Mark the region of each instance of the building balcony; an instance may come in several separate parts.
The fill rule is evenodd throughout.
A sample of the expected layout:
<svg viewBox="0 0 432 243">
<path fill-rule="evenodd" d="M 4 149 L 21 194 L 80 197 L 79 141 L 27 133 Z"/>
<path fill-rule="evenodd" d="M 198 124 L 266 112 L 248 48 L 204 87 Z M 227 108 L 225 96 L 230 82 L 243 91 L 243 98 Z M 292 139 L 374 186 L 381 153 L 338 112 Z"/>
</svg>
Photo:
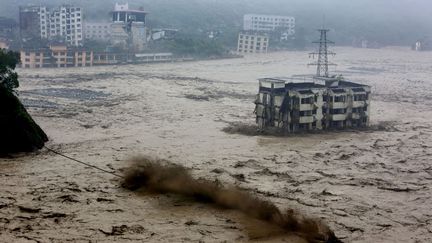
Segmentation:
<svg viewBox="0 0 432 243">
<path fill-rule="evenodd" d="M 302 116 L 304 117 L 300 117 L 299 122 L 300 123 L 302 124 L 307 123 L 313 123 L 314 121 L 314 117 L 312 116 Z"/>
<path fill-rule="evenodd" d="M 364 106 L 366 105 L 366 101 L 353 101 L 353 108 L 365 107 Z"/>
<path fill-rule="evenodd" d="M 331 116 L 330 114 L 330 119 L 333 121 L 341 121 L 346 120 L 347 116 L 346 114 L 332 114 Z"/>
<path fill-rule="evenodd" d="M 361 118 L 361 115 L 358 113 L 352 113 L 351 116 L 351 118 L 357 120 Z"/>
<path fill-rule="evenodd" d="M 333 109 L 344 109 L 348 107 L 348 103 L 342 102 L 334 102 L 330 103 L 330 108 Z"/>
<path fill-rule="evenodd" d="M 299 110 L 302 111 L 306 111 L 313 110 L 315 109 L 314 104 L 300 104 L 299 106 Z"/>
</svg>

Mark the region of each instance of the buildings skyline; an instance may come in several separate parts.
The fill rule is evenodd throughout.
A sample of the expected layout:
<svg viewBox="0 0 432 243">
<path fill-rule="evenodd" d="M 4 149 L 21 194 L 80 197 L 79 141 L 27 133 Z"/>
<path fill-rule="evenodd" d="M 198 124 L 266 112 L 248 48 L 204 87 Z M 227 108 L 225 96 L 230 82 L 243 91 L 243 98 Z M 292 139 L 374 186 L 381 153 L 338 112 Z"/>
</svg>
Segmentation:
<svg viewBox="0 0 432 243">
<path fill-rule="evenodd" d="M 23 6 L 19 7 L 19 20 L 20 36 L 23 42 L 41 39 L 45 39 L 51 41 L 63 41 L 72 46 L 81 46 L 83 39 L 82 8 L 70 5 L 62 5 L 51 9 L 44 6 Z"/>
<path fill-rule="evenodd" d="M 295 29 L 296 25 L 295 22 L 295 18 L 290 16 L 267 15 L 257 14 L 246 14 L 243 18 L 243 30 L 248 31 L 255 31 L 270 32 L 279 30 L 283 34 L 291 36 L 295 34 Z"/>
</svg>

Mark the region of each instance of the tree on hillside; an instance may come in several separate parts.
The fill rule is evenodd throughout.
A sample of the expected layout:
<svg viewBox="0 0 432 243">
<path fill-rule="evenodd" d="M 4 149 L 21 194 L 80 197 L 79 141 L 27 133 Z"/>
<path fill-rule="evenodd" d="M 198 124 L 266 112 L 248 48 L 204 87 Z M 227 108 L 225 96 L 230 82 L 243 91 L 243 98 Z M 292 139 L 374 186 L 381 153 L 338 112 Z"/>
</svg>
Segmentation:
<svg viewBox="0 0 432 243">
<path fill-rule="evenodd" d="M 1 50 L 0 51 L 0 85 L 1 85 L 9 91 L 11 92 L 15 89 L 19 87 L 18 76 L 18 74 L 13 70 L 17 67 L 16 66 L 19 61 L 19 53 L 14 52 L 10 51 L 8 52 Z"/>
</svg>

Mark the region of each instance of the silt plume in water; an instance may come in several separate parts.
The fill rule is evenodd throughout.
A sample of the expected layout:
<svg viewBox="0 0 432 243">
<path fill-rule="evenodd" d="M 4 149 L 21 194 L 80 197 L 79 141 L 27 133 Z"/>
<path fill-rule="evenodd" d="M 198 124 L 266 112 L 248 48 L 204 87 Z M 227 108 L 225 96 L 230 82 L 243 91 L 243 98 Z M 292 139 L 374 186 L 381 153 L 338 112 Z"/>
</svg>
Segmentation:
<svg viewBox="0 0 432 243">
<path fill-rule="evenodd" d="M 163 160 L 142 157 L 133 159 L 133 166 L 127 170 L 124 183 L 125 187 L 131 190 L 144 190 L 149 192 L 162 194 L 171 193 L 189 197 L 200 202 L 210 203 L 216 206 L 227 209 L 237 210 L 253 219 L 265 222 L 274 234 L 292 233 L 300 236 L 308 242 L 341 242 L 325 224 L 318 220 L 305 217 L 290 209 L 283 212 L 278 209 L 274 204 L 269 201 L 258 198 L 250 193 L 235 187 L 222 187 L 216 182 L 202 179 L 198 180 L 193 178 L 190 174 L 187 169 L 182 166 L 173 164 L 167 161 Z M 248 229 L 251 231 L 259 231 L 262 226 L 253 226 Z M 249 235 L 255 235 L 260 233 L 253 232 L 249 232 Z"/>
</svg>

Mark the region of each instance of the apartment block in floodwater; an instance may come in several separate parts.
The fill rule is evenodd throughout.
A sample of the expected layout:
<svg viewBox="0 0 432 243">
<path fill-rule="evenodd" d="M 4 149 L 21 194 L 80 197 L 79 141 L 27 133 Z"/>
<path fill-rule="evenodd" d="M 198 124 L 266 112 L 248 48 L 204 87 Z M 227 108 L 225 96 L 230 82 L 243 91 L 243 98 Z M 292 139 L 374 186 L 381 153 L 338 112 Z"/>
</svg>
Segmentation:
<svg viewBox="0 0 432 243">
<path fill-rule="evenodd" d="M 365 127 L 369 125 L 370 115 L 371 91 L 371 87 L 366 85 L 352 82 L 346 80 L 341 76 L 330 76 L 328 72 L 328 65 L 335 65 L 328 62 L 328 55 L 335 55 L 328 50 L 328 44 L 333 43 L 327 40 L 327 29 L 320 29 L 321 37 L 319 41 L 313 42 L 319 44 L 319 51 L 315 53 L 310 53 L 311 56 L 318 56 L 318 61 L 310 65 L 317 65 L 317 74 L 309 79 L 281 78 L 264 78 L 259 80 L 259 92 L 255 101 L 256 107 L 255 106 L 256 121 L 260 130 L 264 130 L 269 127 L 276 127 L 281 128 L 286 132 L 292 133 L 302 131 L 354 128 Z"/>
<path fill-rule="evenodd" d="M 352 128 L 365 127 L 369 125 L 370 113 L 371 88 L 369 86 L 338 79 L 329 79 L 325 80 L 325 84 L 319 84 L 313 80 L 309 82 L 292 82 L 294 79 L 284 78 L 264 78 L 259 80 L 259 93 L 257 96 L 255 104 L 256 121 L 260 130 L 269 127 L 277 127 L 281 128 L 287 132 L 292 132 L 333 129 Z"/>
</svg>

